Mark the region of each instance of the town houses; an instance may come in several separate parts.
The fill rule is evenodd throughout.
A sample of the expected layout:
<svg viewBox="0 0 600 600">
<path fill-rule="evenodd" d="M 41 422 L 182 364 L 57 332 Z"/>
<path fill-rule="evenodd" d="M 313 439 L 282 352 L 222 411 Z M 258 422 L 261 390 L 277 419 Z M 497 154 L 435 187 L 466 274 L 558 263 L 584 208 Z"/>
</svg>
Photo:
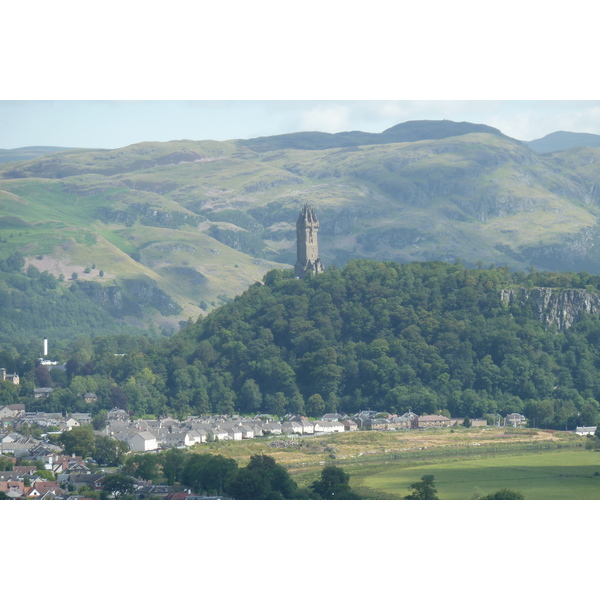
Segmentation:
<svg viewBox="0 0 600 600">
<path fill-rule="evenodd" d="M 125 410 L 115 408 L 106 412 L 106 419 L 100 424 L 96 419 L 94 434 L 125 442 L 131 454 L 164 452 L 174 448 L 185 449 L 201 444 L 233 442 L 263 438 L 271 445 L 297 443 L 298 438 L 342 434 L 358 431 L 407 431 L 461 426 L 465 420 L 440 414 L 420 415 L 410 411 L 400 415 L 364 410 L 353 415 L 329 413 L 315 419 L 289 414 L 282 418 L 267 414 L 260 414 L 253 417 L 236 415 L 199 415 L 178 419 L 168 416 L 157 418 L 135 419 Z M 57 437 L 63 432 L 83 427 L 91 427 L 93 419 L 90 413 L 59 413 L 27 412 L 24 404 L 0 405 L 0 491 L 7 499 L 58 499 L 69 500 L 101 497 L 105 477 L 114 471 L 110 468 L 105 468 L 86 457 L 66 454 Z M 141 479 L 133 478 L 133 494 L 138 498 L 177 499 L 214 499 Z M 524 416 L 513 413 L 506 418 L 505 426 L 521 426 L 525 423 Z M 488 419 L 469 419 L 470 426 L 479 427 L 488 426 Z"/>
<path fill-rule="evenodd" d="M 150 452 L 173 448 L 183 448 L 214 441 L 238 441 L 267 436 L 316 436 L 360 430 L 403 430 L 460 426 L 464 420 L 441 415 L 418 415 L 410 411 L 402 415 L 397 415 L 367 410 L 362 411 L 352 416 L 336 413 L 327 413 L 317 420 L 298 415 L 286 415 L 283 419 L 266 414 L 261 414 L 254 417 L 230 415 L 190 416 L 183 420 L 178 420 L 168 416 L 155 419 L 132 419 L 126 411 L 115 408 L 108 412 L 105 424 L 95 434 L 121 440 L 127 444 L 131 452 Z M 64 415 L 60 413 L 26 412 L 24 404 L 0 406 L 0 454 L 10 453 L 16 456 L 26 456 L 36 447 L 41 445 L 56 447 L 53 441 L 59 434 L 75 427 L 90 425 L 92 418 L 91 413 L 75 413 Z M 33 427 L 43 432 L 37 440 L 21 432 L 31 431 Z M 471 419 L 471 426 L 487 426 L 487 419 Z"/>
</svg>

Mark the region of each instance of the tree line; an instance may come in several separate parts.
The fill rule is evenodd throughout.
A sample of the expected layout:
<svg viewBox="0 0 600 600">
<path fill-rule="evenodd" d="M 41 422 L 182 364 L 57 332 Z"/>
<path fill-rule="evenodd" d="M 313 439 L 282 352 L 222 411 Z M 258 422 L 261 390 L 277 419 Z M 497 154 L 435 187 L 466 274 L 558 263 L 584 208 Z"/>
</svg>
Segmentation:
<svg viewBox="0 0 600 600">
<path fill-rule="evenodd" d="M 600 321 L 597 316 L 583 315 L 568 330 L 559 332 L 535 319 L 532 306 L 503 305 L 499 291 L 512 286 L 577 287 L 597 293 L 600 277 L 584 273 L 511 272 L 507 267 L 470 269 L 462 265 L 436 262 L 401 264 L 354 259 L 341 270 L 331 266 L 323 273 L 303 280 L 295 279 L 291 271 L 274 270 L 236 299 L 186 327 L 170 338 L 154 339 L 144 336 L 113 335 L 80 338 L 65 352 L 66 370 L 31 367 L 25 373 L 26 386 L 44 383 L 57 389 L 51 397 L 35 406 L 64 411 L 90 410 L 83 400 L 85 392 L 95 392 L 99 401 L 91 407 L 95 413 L 117 406 L 137 415 L 244 414 L 301 414 L 317 417 L 326 412 L 356 412 L 366 408 L 383 412 L 433 414 L 470 418 L 522 412 L 534 426 L 561 429 L 598 424 L 600 405 Z"/>
</svg>

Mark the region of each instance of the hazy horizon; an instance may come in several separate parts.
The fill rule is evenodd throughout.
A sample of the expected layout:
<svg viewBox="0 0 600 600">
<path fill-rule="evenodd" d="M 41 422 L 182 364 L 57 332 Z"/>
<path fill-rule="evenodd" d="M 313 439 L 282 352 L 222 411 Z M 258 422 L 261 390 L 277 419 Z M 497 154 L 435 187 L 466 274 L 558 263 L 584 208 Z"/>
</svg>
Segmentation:
<svg viewBox="0 0 600 600">
<path fill-rule="evenodd" d="M 510 137 L 523 141 L 531 141 L 557 131 L 600 134 L 600 101 L 514 101 L 475 101 L 315 100 L 161 100 L 94 101 L 90 100 L 0 100 L 0 148 L 7 150 L 32 146 L 50 146 L 84 148 L 118 148 L 137 143 L 151 141 L 162 142 L 187 139 L 224 141 L 307 131 L 334 133 L 346 131 L 362 131 L 376 133 L 403 122 L 417 120 L 437 120 L 466 121 L 495 127 Z"/>
</svg>

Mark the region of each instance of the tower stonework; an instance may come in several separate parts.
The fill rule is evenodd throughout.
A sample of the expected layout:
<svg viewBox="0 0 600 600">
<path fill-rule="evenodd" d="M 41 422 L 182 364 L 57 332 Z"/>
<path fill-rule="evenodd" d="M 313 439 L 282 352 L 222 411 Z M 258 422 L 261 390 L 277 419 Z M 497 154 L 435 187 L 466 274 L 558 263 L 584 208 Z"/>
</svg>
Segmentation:
<svg viewBox="0 0 600 600">
<path fill-rule="evenodd" d="M 296 223 L 297 233 L 297 261 L 295 265 L 295 277 L 303 278 L 309 272 L 316 274 L 324 271 L 324 267 L 318 253 L 318 248 L 317 235 L 319 224 L 313 209 L 309 204 L 305 204 Z"/>
</svg>

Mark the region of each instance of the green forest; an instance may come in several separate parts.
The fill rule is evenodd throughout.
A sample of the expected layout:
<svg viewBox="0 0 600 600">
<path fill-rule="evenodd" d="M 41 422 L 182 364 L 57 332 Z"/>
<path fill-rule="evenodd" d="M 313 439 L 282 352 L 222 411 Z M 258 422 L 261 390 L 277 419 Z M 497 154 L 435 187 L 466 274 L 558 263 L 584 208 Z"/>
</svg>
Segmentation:
<svg viewBox="0 0 600 600">
<path fill-rule="evenodd" d="M 582 313 L 570 328 L 560 332 L 536 319 L 531 305 L 503 305 L 499 291 L 513 287 L 576 288 L 598 293 L 600 277 L 586 273 L 512 272 L 506 267 L 475 268 L 439 262 L 400 263 L 354 260 L 341 269 L 331 267 L 317 276 L 295 279 L 292 271 L 274 270 L 233 300 L 169 338 L 119 334 L 80 337 L 61 353 L 67 369 L 37 366 L 32 354 L 6 347 L 0 351 L 0 366 L 18 371 L 22 376 L 21 397 L 30 394 L 35 385 L 56 388 L 48 399 L 27 401 L 28 410 L 77 411 L 92 409 L 96 413 L 117 406 L 138 416 L 170 414 L 182 417 L 193 414 L 303 414 L 316 417 L 334 410 L 351 414 L 364 409 L 395 413 L 412 412 L 474 418 L 514 412 L 524 413 L 533 427 L 560 429 L 597 424 L 599 419 L 600 379 L 600 318 Z M 85 393 L 96 392 L 99 401 L 90 406 L 82 400 Z"/>
<path fill-rule="evenodd" d="M 68 340 L 72 340 L 83 335 L 95 336 L 112 333 L 127 333 L 138 336 L 141 329 L 124 324 L 123 317 L 139 317 L 142 313 L 142 302 L 128 297 L 132 289 L 140 288 L 140 296 L 145 292 L 149 299 L 145 304 L 144 309 L 154 308 L 165 314 L 176 312 L 169 304 L 170 298 L 151 284 L 143 281 L 127 280 L 119 285 L 102 285 L 98 282 L 74 280 L 66 282 L 64 277 L 56 277 L 47 271 L 41 272 L 32 263 L 25 269 L 25 258 L 19 251 L 0 255 L 0 345 L 22 349 L 34 342 L 39 348 L 41 337 L 51 338 L 61 346 Z M 163 334 L 155 327 L 148 332 L 154 336 Z M 110 304 L 111 297 L 116 297 L 118 302 Z"/>
</svg>

